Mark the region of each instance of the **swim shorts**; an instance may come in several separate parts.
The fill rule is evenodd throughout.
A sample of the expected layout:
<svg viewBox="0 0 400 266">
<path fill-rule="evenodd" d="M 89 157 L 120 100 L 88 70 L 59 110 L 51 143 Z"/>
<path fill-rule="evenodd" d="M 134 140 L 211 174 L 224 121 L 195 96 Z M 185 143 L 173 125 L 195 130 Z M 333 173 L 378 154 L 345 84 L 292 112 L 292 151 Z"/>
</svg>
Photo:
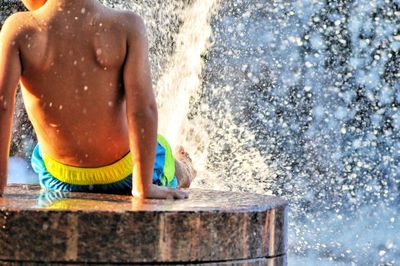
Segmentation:
<svg viewBox="0 0 400 266">
<path fill-rule="evenodd" d="M 38 174 L 41 187 L 47 190 L 55 190 L 65 192 L 88 192 L 107 193 L 130 194 L 132 187 L 132 163 L 131 154 L 129 153 L 120 160 L 110 165 L 94 168 L 84 168 L 66 165 L 60 163 L 52 159 L 41 151 L 39 143 L 37 144 L 33 152 L 31 162 L 34 171 Z M 170 187 L 178 187 L 178 182 L 175 173 L 175 162 L 170 145 L 164 137 L 158 135 L 157 140 L 156 155 L 153 173 L 153 184 Z"/>
</svg>

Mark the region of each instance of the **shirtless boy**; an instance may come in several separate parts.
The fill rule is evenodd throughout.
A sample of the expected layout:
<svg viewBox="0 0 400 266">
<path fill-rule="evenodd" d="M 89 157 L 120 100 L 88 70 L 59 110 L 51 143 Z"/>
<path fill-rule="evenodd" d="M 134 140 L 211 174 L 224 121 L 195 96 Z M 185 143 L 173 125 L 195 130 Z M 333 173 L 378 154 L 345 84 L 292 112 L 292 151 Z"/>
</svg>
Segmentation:
<svg viewBox="0 0 400 266">
<path fill-rule="evenodd" d="M 32 155 L 32 166 L 38 174 L 41 186 L 45 189 L 66 191 L 119 192 L 131 192 L 133 196 L 141 198 L 187 198 L 188 194 L 178 188 L 188 187 L 194 172 L 184 149 L 179 147 L 175 161 L 170 148 L 163 136 L 157 136 L 157 109 L 151 79 L 148 54 L 148 43 L 143 20 L 137 15 L 128 11 L 118 11 L 103 6 L 95 0 L 22 0 L 30 12 L 16 13 L 7 19 L 1 31 L 0 40 L 0 196 L 4 191 L 7 181 L 7 166 L 11 137 L 11 131 L 17 84 L 20 80 L 25 105 L 39 142 Z"/>
</svg>

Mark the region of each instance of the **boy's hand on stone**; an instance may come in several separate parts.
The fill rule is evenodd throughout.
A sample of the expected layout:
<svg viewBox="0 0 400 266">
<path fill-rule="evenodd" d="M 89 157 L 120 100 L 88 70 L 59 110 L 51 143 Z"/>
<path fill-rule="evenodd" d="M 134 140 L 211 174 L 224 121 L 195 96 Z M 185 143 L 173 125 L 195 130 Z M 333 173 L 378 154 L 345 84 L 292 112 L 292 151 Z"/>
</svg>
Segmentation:
<svg viewBox="0 0 400 266">
<path fill-rule="evenodd" d="M 188 193 L 179 189 L 174 188 L 164 187 L 152 184 L 147 193 L 142 194 L 136 193 L 132 189 L 132 196 L 144 199 L 146 198 L 149 199 L 187 199 L 188 197 Z"/>
</svg>

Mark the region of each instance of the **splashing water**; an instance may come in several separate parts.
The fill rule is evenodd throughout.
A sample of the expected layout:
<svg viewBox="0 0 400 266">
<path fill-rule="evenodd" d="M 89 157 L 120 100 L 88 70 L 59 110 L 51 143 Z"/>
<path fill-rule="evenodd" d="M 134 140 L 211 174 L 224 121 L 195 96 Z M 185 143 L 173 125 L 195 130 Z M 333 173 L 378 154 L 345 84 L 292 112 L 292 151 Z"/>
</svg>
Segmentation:
<svg viewBox="0 0 400 266">
<path fill-rule="evenodd" d="M 160 130 L 174 144 L 183 144 L 192 155 L 200 174 L 193 186 L 216 189 L 256 192 L 286 196 L 290 202 L 289 247 L 289 265 L 395 265 L 400 263 L 400 223 L 399 219 L 400 161 L 400 75 L 400 1 L 373 1 L 359 0 L 337 1 L 194 0 L 154 1 L 138 0 L 134 1 L 102 1 L 113 7 L 134 10 L 144 17 L 150 37 L 153 78 L 160 110 Z M 29 153 L 32 133 L 26 122 L 20 122 L 27 128 L 15 136 L 14 143 L 24 143 L 21 154 Z M 21 114 L 17 121 L 25 121 Z"/>
<path fill-rule="evenodd" d="M 206 152 L 198 152 L 198 146 L 207 147 L 208 136 L 200 136 L 197 132 L 191 131 L 189 127 L 190 123 L 187 118 L 189 111 L 191 98 L 195 98 L 201 85 L 202 81 L 203 60 L 202 55 L 208 50 L 210 43 L 211 33 L 210 19 L 218 4 L 218 0 L 197 0 L 190 5 L 185 11 L 181 17 L 183 22 L 178 34 L 175 38 L 176 50 L 164 72 L 160 78 L 156 86 L 159 105 L 159 130 L 170 142 L 172 146 L 181 145 L 185 146 L 190 154 L 196 159 L 198 170 L 204 169 Z M 197 133 L 197 137 L 196 142 L 192 141 L 196 138 Z"/>
</svg>

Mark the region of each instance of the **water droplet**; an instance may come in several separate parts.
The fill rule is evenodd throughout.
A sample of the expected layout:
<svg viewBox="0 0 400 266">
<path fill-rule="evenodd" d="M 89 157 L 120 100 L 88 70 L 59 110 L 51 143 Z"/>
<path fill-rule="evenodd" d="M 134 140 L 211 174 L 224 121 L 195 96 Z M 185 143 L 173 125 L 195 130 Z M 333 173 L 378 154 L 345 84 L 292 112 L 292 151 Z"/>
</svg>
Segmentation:
<svg viewBox="0 0 400 266">
<path fill-rule="evenodd" d="M 102 50 L 100 48 L 96 50 L 96 53 L 98 56 L 102 54 Z"/>
<path fill-rule="evenodd" d="M 61 105 L 59 105 L 59 109 L 62 110 L 63 108 L 63 106 Z"/>
<path fill-rule="evenodd" d="M 99 23 L 99 26 L 102 27 L 104 25 L 101 23 Z"/>
<path fill-rule="evenodd" d="M 86 11 L 86 9 L 84 8 L 81 9 L 81 14 L 84 14 Z"/>
<path fill-rule="evenodd" d="M 88 90 L 88 86 L 84 86 L 84 90 L 87 91 Z"/>
<path fill-rule="evenodd" d="M 72 63 L 75 65 L 77 65 L 77 61 L 76 60 Z"/>
<path fill-rule="evenodd" d="M 77 16 L 73 19 L 78 20 L 79 18 Z"/>
<path fill-rule="evenodd" d="M 109 101 L 108 104 L 109 107 L 112 107 L 113 106 L 113 102 L 111 101 Z"/>
<path fill-rule="evenodd" d="M 47 230 L 49 226 L 48 223 L 43 223 L 42 228 L 43 230 Z"/>
<path fill-rule="evenodd" d="M 49 104 L 49 107 L 52 107 L 53 103 L 51 101 Z"/>
</svg>

